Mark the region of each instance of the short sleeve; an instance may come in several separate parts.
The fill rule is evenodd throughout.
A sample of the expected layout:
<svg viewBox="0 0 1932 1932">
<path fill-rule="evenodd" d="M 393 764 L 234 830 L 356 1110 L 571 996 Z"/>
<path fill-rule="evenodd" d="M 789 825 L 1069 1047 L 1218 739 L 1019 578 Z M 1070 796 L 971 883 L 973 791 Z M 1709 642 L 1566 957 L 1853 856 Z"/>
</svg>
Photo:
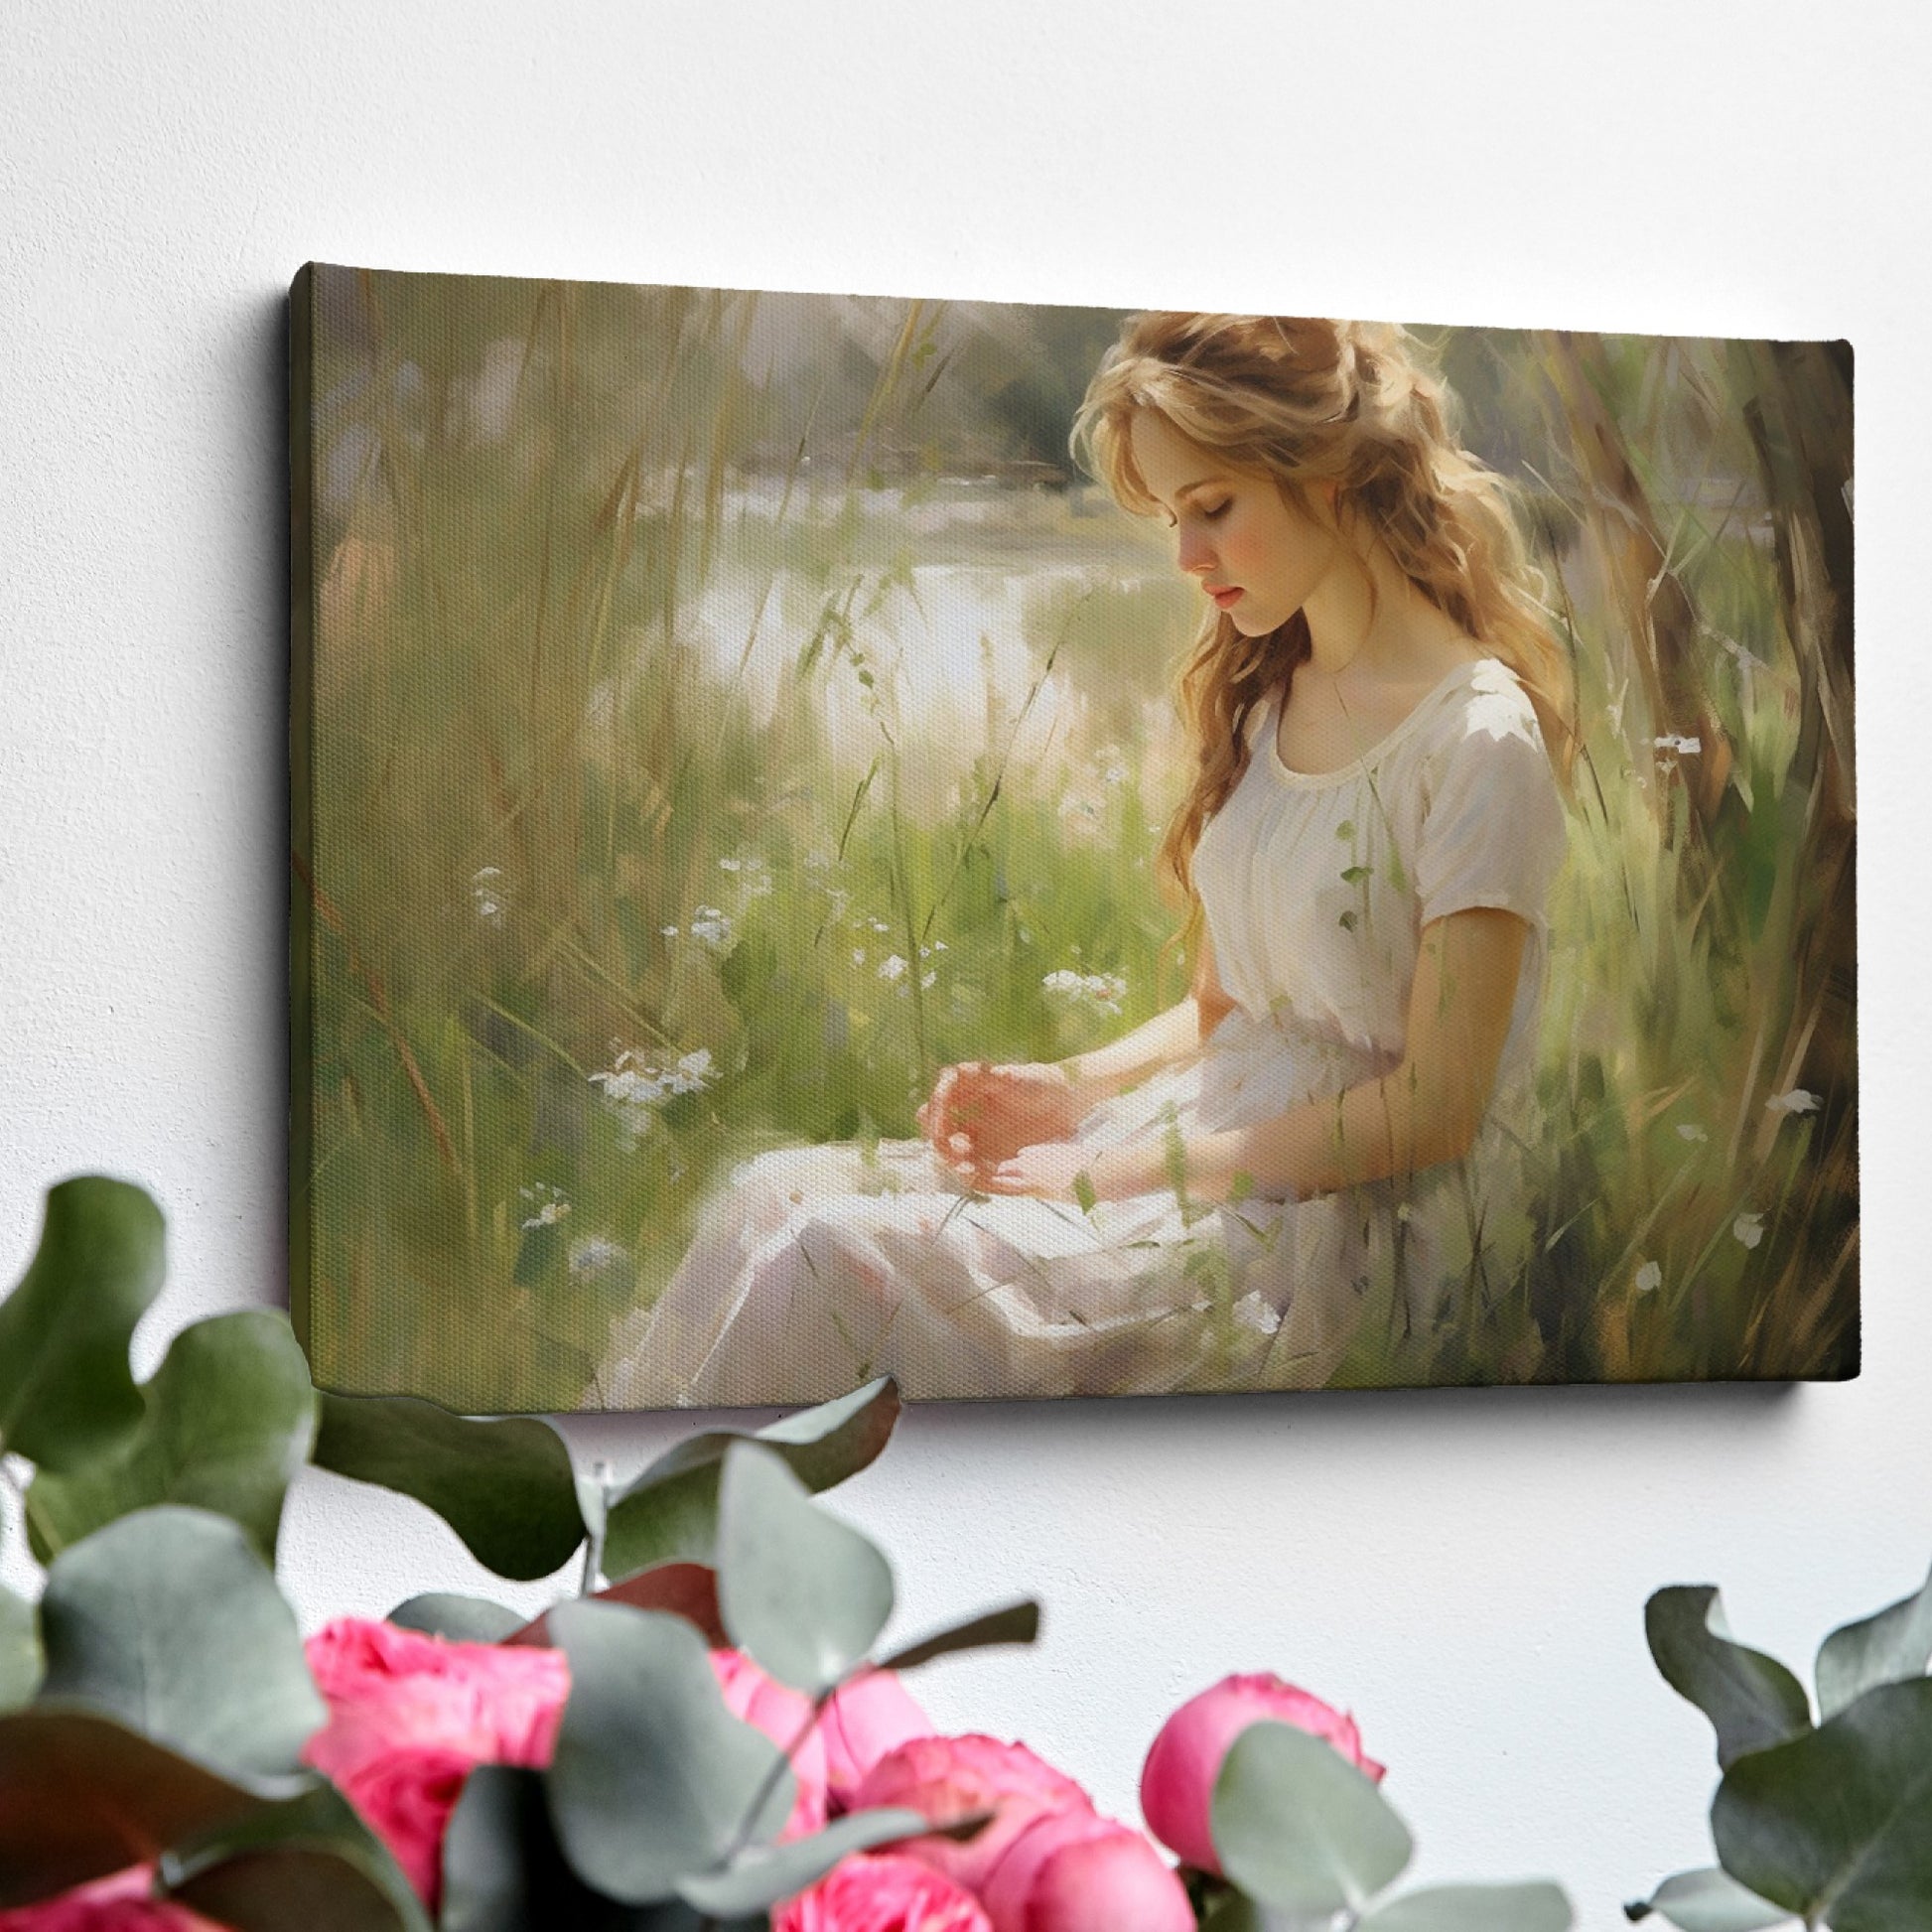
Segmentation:
<svg viewBox="0 0 1932 1932">
<path fill-rule="evenodd" d="M 1466 908 L 1491 907 L 1514 911 L 1540 931 L 1546 925 L 1548 893 L 1565 855 L 1568 823 L 1562 798 L 1528 695 L 1506 667 L 1484 664 L 1461 701 L 1449 709 L 1426 763 L 1424 807 L 1415 868 L 1421 926 Z"/>
</svg>

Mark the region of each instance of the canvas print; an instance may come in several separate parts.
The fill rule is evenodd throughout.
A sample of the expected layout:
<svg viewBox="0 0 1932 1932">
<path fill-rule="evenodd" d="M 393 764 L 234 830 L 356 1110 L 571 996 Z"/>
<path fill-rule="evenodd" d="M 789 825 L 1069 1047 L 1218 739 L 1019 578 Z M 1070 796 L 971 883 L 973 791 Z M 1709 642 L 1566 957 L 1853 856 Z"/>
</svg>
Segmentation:
<svg viewBox="0 0 1932 1932">
<path fill-rule="evenodd" d="M 915 1401 L 1510 1383 L 1850 1376 L 1859 1355 L 1851 345 L 443 276 L 311 265 L 292 291 L 292 1305 L 320 1386 L 426 1396 L 467 1412 L 804 1404 L 890 1372 Z"/>
</svg>

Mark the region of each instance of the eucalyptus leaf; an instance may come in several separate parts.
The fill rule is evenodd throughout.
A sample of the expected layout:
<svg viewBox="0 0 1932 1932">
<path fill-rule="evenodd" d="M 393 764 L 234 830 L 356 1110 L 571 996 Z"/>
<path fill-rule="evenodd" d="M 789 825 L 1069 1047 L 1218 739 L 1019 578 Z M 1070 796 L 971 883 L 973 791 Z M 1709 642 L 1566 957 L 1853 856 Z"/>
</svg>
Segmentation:
<svg viewBox="0 0 1932 1932">
<path fill-rule="evenodd" d="M 41 1681 L 43 1663 L 36 1607 L 0 1584 L 0 1714 L 30 1701 Z"/>
<path fill-rule="evenodd" d="M 226 1514 L 243 1528 L 265 1562 L 272 1563 L 286 1488 L 307 1461 L 315 1431 L 315 1401 L 305 1360 L 285 1315 L 264 1309 L 214 1315 L 178 1333 L 160 1369 L 142 1391 L 144 1410 L 139 1426 L 118 1451 L 66 1472 L 42 1469 L 29 1490 L 29 1522 L 36 1554 L 44 1562 L 101 1526 L 134 1510 L 167 1501 Z"/>
<path fill-rule="evenodd" d="M 155 1849 L 204 1831 L 234 1825 L 264 1807 L 265 1799 L 105 1717 L 86 1711 L 39 1705 L 0 1716 L 0 1910 L 45 1898 L 153 1857 Z"/>
<path fill-rule="evenodd" d="M 1264 1906 L 1303 1915 L 1357 1910 L 1404 1869 L 1414 1850 L 1410 1834 L 1371 1780 L 1324 1741 L 1293 1725 L 1261 1720 L 1240 1732 L 1224 1758 L 1211 1799 L 1211 1835 L 1226 1876 Z"/>
<path fill-rule="evenodd" d="M 1200 1932 L 1270 1932 L 1269 1921 L 1261 1907 L 1241 1892 L 1230 1890 L 1214 1900 L 1207 1908 L 1200 1922 Z"/>
<path fill-rule="evenodd" d="M 1712 1828 L 1722 1865 L 1741 1883 L 1810 1923 L 1828 1921 L 1834 1932 L 1897 1932 L 1898 1927 L 1932 1925 L 1932 1678 L 1877 1686 L 1822 1726 L 1792 1741 L 1738 1759 L 1725 1775 L 1712 1808 Z"/>
<path fill-rule="evenodd" d="M 1635 1922 L 1655 1913 L 1683 1932 L 1763 1932 L 1767 1928 L 1791 1924 L 1791 1913 L 1757 1895 L 1721 1868 L 1711 1867 L 1682 1872 L 1663 1881 L 1649 1899 L 1625 1907 L 1626 1917 Z"/>
<path fill-rule="evenodd" d="M 1779 1661 L 1733 1642 L 1725 1625 L 1719 1591 L 1709 1585 L 1658 1589 L 1645 1606 L 1645 1626 L 1652 1655 L 1666 1681 L 1710 1719 L 1716 1731 L 1720 1766 L 1728 1767 L 1741 1755 L 1766 1748 L 1811 1729 L 1810 1702 L 1801 1683 Z"/>
<path fill-rule="evenodd" d="M 393 1857 L 332 1785 L 320 1782 L 314 1789 L 164 1853 L 158 1869 L 163 1891 L 169 1896 L 238 1932 L 432 1932 L 431 1922 Z"/>
<path fill-rule="evenodd" d="M 26 1274 L 0 1308 L 0 1450 L 20 1453 L 44 1468 L 71 1469 L 111 1449 L 139 1425 L 143 1405 L 129 1368 L 128 1347 L 133 1329 L 163 1284 L 164 1221 L 153 1199 L 137 1185 L 89 1174 L 49 1188 L 40 1243 Z"/>
<path fill-rule="evenodd" d="M 571 1870 L 552 1828 L 540 1772 L 501 1765 L 479 1765 L 469 1774 L 443 1843 L 443 1899 L 439 1932 L 526 1932 L 534 1926 L 568 1927 L 573 1932 L 648 1932 L 660 1908 L 621 1905 L 591 1890 Z"/>
<path fill-rule="evenodd" d="M 739 1443 L 727 1454 L 721 1486 L 719 1540 L 719 1594 L 724 1623 L 734 1642 L 771 1675 L 814 1698 L 832 1690 L 868 1653 L 892 1613 L 894 1590 L 891 1566 L 870 1541 L 814 1504 L 803 1483 L 773 1451 L 759 1445 Z"/>
<path fill-rule="evenodd" d="M 527 1620 L 520 1612 L 486 1599 L 459 1593 L 429 1592 L 407 1598 L 388 1613 L 386 1620 L 398 1626 L 457 1641 L 498 1644 L 525 1628 Z"/>
<path fill-rule="evenodd" d="M 246 1780 L 296 1772 L 300 1747 L 328 1715 L 309 1674 L 293 1614 L 240 1529 L 226 1517 L 172 1504 L 126 1515 L 60 1554 L 49 1571 L 40 1610 L 47 1669 L 41 1696 L 96 1710 L 226 1775 Z"/>
<path fill-rule="evenodd" d="M 1030 1598 L 975 1617 L 899 1649 L 879 1660 L 877 1669 L 899 1671 L 911 1670 L 942 1656 L 975 1649 L 1008 1645 L 1029 1645 L 1036 1641 L 1039 1625 L 1039 1605 Z"/>
<path fill-rule="evenodd" d="M 818 1494 L 867 1467 L 885 1448 L 900 1411 L 897 1384 L 882 1377 L 843 1397 L 787 1417 L 750 1436 L 732 1431 L 707 1432 L 685 1440 L 655 1461 L 611 1500 L 604 1569 L 615 1578 L 673 1560 L 711 1564 L 715 1559 L 719 1477 L 726 1453 L 735 1443 L 751 1440 L 772 1447 L 810 1491 Z"/>
<path fill-rule="evenodd" d="M 775 1836 L 792 1809 L 795 1782 L 775 1746 L 726 1709 L 703 1638 L 689 1623 L 673 1615 L 584 1600 L 560 1604 L 548 1614 L 553 1639 L 568 1657 L 572 1681 L 547 1784 L 552 1823 L 572 1869 L 593 1888 L 625 1904 L 646 1904 L 671 1898 L 680 1880 L 721 1865 L 742 1844 Z"/>
<path fill-rule="evenodd" d="M 689 1903 L 712 1916 L 743 1915 L 763 1910 L 813 1884 L 849 1854 L 922 1835 L 929 1829 L 923 1814 L 907 1810 L 883 1809 L 857 1812 L 840 1818 L 816 1834 L 777 1845 L 748 1847 L 722 1871 L 686 1878 L 679 1883 L 679 1894 Z"/>
<path fill-rule="evenodd" d="M 720 1616 L 716 1573 L 708 1567 L 689 1563 L 667 1563 L 644 1571 L 595 1592 L 589 1600 L 622 1604 L 634 1608 L 670 1612 L 693 1624 L 712 1647 L 722 1648 L 730 1644 Z M 547 1612 L 501 1639 L 509 1643 L 544 1646 L 552 1643 Z"/>
<path fill-rule="evenodd" d="M 1569 1898 L 1561 1886 L 1549 1881 L 1534 1880 L 1499 1884 L 1447 1884 L 1417 1890 L 1372 1909 L 1359 1919 L 1357 1932 L 1567 1932 L 1575 1920 Z"/>
<path fill-rule="evenodd" d="M 1865 1619 L 1839 1628 L 1826 1639 L 1817 1658 L 1816 1675 L 1822 1719 L 1835 1716 L 1878 1684 L 1923 1677 L 1932 1658 L 1932 1574 L 1917 1592 Z"/>
<path fill-rule="evenodd" d="M 340 1474 L 390 1488 L 425 1504 L 446 1521 L 480 1563 L 503 1578 L 525 1581 L 549 1576 L 567 1562 L 586 1536 L 568 1448 L 550 1425 L 528 1417 L 486 1422 L 467 1420 L 431 1403 L 407 1397 L 352 1397 L 323 1392 L 314 1461 Z"/>
</svg>

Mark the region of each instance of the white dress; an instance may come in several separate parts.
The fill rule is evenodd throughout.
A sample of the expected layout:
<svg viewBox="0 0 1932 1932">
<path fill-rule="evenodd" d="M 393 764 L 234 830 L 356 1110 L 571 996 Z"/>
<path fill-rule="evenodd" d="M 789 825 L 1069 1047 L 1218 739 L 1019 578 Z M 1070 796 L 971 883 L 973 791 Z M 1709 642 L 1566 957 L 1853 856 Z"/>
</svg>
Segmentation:
<svg viewBox="0 0 1932 1932">
<path fill-rule="evenodd" d="M 890 1371 L 912 1400 L 1320 1386 L 1332 1376 L 1372 1306 L 1387 1312 L 1374 1342 L 1398 1382 L 1405 1339 L 1474 1307 L 1469 1294 L 1518 1270 L 1532 1234 L 1522 1162 L 1547 955 L 1546 897 L 1565 849 L 1565 813 L 1529 700 L 1505 665 L 1486 657 L 1455 668 L 1388 735 L 1334 773 L 1298 774 L 1279 759 L 1275 704 L 1255 708 L 1246 770 L 1199 840 L 1193 867 L 1222 984 L 1236 1005 L 1189 1063 L 1165 1070 L 1089 1114 L 1077 1134 L 1092 1149 L 1248 1125 L 1374 1078 L 1399 1064 L 1422 928 L 1466 907 L 1505 907 L 1532 928 L 1491 1103 L 1469 1157 L 1412 1174 L 1294 1202 L 1252 1196 L 1220 1207 L 1186 1200 L 1173 1188 L 1093 1206 L 966 1193 L 920 1141 L 801 1147 L 759 1156 L 732 1173 L 657 1306 L 621 1323 L 594 1395 L 609 1407 L 787 1405 L 824 1399 Z"/>
</svg>

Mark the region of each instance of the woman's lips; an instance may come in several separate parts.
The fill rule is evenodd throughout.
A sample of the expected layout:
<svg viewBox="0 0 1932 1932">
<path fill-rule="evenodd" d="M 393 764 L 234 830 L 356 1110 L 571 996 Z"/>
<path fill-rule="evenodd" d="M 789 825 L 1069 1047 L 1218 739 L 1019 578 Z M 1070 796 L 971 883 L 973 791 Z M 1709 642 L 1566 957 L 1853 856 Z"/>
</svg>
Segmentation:
<svg viewBox="0 0 1932 1932">
<path fill-rule="evenodd" d="M 1209 589 L 1208 594 L 1218 607 L 1224 610 L 1230 608 L 1244 594 L 1239 587 Z"/>
</svg>

